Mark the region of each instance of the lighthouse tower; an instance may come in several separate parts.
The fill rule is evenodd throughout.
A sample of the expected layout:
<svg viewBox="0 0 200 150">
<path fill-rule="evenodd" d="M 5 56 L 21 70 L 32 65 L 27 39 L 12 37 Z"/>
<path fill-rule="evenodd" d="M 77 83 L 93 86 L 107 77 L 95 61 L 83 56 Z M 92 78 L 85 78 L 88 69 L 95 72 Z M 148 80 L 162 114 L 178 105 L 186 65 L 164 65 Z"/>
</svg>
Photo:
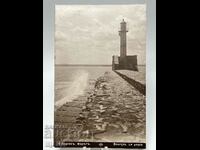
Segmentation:
<svg viewBox="0 0 200 150">
<path fill-rule="evenodd" d="M 115 70 L 123 69 L 128 70 L 138 71 L 137 59 L 137 55 L 127 55 L 127 49 L 126 38 L 126 34 L 128 31 L 126 25 L 127 25 L 125 21 L 124 22 L 124 18 L 120 24 L 120 29 L 119 33 L 120 39 L 120 56 L 118 56 L 114 55 L 112 58 L 112 69 Z"/>
<path fill-rule="evenodd" d="M 125 67 L 127 62 L 126 61 L 127 49 L 126 38 L 126 34 L 128 31 L 126 27 L 126 22 L 124 20 L 124 18 L 120 24 L 120 29 L 119 33 L 120 39 L 120 64 L 124 67 Z"/>
</svg>

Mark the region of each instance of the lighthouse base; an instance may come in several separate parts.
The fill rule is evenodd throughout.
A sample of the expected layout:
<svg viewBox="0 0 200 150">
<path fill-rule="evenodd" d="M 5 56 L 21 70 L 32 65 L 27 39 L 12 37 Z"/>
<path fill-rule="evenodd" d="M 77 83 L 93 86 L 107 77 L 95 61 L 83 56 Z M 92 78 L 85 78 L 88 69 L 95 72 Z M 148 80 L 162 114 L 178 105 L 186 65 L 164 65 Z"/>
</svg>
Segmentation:
<svg viewBox="0 0 200 150">
<path fill-rule="evenodd" d="M 130 56 L 126 56 L 122 58 L 118 56 L 113 56 L 112 59 L 112 70 L 129 70 L 138 71 L 137 62 L 137 55 L 128 55 Z"/>
</svg>

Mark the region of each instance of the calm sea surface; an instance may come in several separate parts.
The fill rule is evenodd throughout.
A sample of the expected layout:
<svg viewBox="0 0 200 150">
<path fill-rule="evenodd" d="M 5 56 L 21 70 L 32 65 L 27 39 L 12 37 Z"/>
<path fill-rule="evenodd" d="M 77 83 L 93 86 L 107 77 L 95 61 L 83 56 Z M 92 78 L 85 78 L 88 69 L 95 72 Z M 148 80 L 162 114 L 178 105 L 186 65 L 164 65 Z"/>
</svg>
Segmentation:
<svg viewBox="0 0 200 150">
<path fill-rule="evenodd" d="M 84 67 L 80 66 L 82 67 L 76 66 L 56 66 L 55 69 L 55 81 L 58 82 L 68 82 L 73 81 L 77 74 L 79 76 L 82 74 L 79 74 L 84 72 L 88 73 L 88 77 L 91 79 L 95 79 L 104 74 L 104 72 L 109 71 L 113 70 L 112 69 L 111 66 L 102 67 L 100 66 L 94 67 L 88 66 Z"/>
</svg>

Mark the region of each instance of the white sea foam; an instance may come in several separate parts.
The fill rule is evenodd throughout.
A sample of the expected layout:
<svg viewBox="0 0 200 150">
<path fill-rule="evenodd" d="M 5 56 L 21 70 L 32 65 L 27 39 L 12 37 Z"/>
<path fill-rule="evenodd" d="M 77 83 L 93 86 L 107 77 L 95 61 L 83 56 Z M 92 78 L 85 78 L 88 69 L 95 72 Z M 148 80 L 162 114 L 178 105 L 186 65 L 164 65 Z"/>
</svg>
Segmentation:
<svg viewBox="0 0 200 150">
<path fill-rule="evenodd" d="M 84 70 L 80 70 L 74 74 L 74 79 L 69 86 L 69 88 L 64 89 L 64 91 L 62 92 L 66 93 L 64 97 L 61 99 L 55 102 L 55 104 L 56 110 L 58 108 L 67 102 L 69 102 L 78 97 L 79 96 L 84 94 L 84 90 L 87 88 L 88 84 L 88 79 L 89 73 Z"/>
</svg>

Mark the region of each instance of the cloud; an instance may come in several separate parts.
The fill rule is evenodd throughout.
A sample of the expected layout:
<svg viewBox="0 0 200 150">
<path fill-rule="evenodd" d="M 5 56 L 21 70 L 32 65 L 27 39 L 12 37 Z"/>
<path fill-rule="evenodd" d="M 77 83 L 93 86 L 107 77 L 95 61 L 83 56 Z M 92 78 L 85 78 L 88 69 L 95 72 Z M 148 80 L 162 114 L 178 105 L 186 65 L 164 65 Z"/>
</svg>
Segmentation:
<svg viewBox="0 0 200 150">
<path fill-rule="evenodd" d="M 56 62 L 58 64 L 62 63 L 71 64 L 86 64 L 90 63 L 97 64 L 110 64 L 112 55 L 119 55 L 119 37 L 118 33 L 121 20 L 124 18 L 128 25 L 129 32 L 127 34 L 127 40 L 128 54 L 137 54 L 139 63 L 145 63 L 146 32 L 146 5 L 56 5 L 56 16 L 55 23 L 56 27 L 55 38 Z"/>
</svg>

